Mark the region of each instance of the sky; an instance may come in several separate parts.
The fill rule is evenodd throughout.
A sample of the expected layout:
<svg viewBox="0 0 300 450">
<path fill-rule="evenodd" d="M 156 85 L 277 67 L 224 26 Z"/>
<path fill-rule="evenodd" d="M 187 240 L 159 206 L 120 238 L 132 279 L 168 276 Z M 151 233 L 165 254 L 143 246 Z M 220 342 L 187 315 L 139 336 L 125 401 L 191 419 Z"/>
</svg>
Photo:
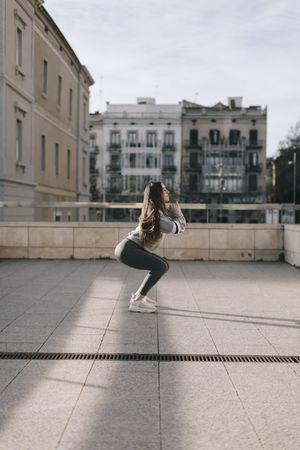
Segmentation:
<svg viewBox="0 0 300 450">
<path fill-rule="evenodd" d="M 137 97 L 156 97 L 156 103 L 167 104 L 176 104 L 184 99 L 211 106 L 220 101 L 227 104 L 227 96 L 243 96 L 243 106 L 258 105 L 268 108 L 267 156 L 275 155 L 279 143 L 300 118 L 300 0 L 294 0 L 91 0 L 45 0 L 44 6 L 65 36 L 83 65 L 87 66 L 95 81 L 91 89 L 90 110 L 103 112 L 107 102 L 120 104 L 135 103 Z"/>
</svg>

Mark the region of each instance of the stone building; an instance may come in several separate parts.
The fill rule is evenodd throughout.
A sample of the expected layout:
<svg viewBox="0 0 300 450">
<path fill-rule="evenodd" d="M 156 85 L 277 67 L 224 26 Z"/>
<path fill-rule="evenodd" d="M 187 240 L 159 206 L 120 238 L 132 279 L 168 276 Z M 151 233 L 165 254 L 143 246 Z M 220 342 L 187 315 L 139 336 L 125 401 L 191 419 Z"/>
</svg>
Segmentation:
<svg viewBox="0 0 300 450">
<path fill-rule="evenodd" d="M 105 174 L 104 185 L 106 189 L 106 201 L 142 201 L 144 187 L 150 179 L 155 180 L 162 179 L 174 195 L 180 195 L 181 149 L 181 104 L 170 105 L 156 104 L 154 98 L 144 97 L 146 98 L 138 98 L 136 104 L 118 104 L 114 105 L 107 103 L 107 108 L 103 115 L 103 148 L 102 173 Z"/>
<path fill-rule="evenodd" d="M 0 192 L 1 200 L 30 201 L 89 201 L 89 132 L 88 128 L 89 100 L 89 87 L 93 84 L 93 80 L 87 69 L 80 62 L 61 32 L 43 6 L 42 0 L 1 0 L 0 5 L 1 34 L 0 45 L 0 183 Z M 62 209 L 53 209 L 43 210 L 38 208 L 34 211 L 22 209 L 16 210 L 6 209 L 1 211 L 2 219 L 18 218 L 23 219 L 71 220 L 87 218 L 87 212 Z"/>
<path fill-rule="evenodd" d="M 182 199 L 186 201 L 206 203 L 253 203 L 265 201 L 266 132 L 267 114 L 267 109 L 260 106 L 243 107 L 242 102 L 242 97 L 229 97 L 227 106 L 220 102 L 211 107 L 183 101 L 182 122 L 182 172 L 181 176 L 182 194 Z"/>
</svg>

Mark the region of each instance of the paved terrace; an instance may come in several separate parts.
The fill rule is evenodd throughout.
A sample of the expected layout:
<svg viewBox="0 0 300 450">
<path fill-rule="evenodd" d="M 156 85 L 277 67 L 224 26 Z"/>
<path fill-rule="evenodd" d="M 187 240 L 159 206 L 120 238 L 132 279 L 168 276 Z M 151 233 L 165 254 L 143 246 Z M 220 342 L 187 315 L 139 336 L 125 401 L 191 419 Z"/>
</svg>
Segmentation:
<svg viewBox="0 0 300 450">
<path fill-rule="evenodd" d="M 300 449 L 300 363 L 108 361 L 86 360 L 47 360 L 13 359 L 0 361 L 0 448 L 7 450 L 39 449 L 166 450 Z M 0 261 L 0 352 L 78 352 L 275 355 L 300 355 L 300 270 L 287 264 L 271 262 L 171 262 L 171 269 L 152 294 L 159 302 L 159 314 L 149 315 L 134 314 L 127 311 L 128 298 L 143 276 L 142 272 L 132 270 L 114 261 L 11 261 Z"/>
</svg>

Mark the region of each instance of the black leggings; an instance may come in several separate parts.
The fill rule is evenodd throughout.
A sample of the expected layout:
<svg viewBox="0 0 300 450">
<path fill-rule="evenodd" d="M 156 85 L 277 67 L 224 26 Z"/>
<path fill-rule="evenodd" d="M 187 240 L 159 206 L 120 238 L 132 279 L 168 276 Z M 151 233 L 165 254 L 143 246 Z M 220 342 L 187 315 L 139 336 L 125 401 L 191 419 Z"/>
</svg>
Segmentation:
<svg viewBox="0 0 300 450">
<path fill-rule="evenodd" d="M 169 265 L 167 261 L 159 256 L 148 251 L 131 240 L 126 238 L 118 244 L 115 250 L 115 257 L 121 262 L 130 267 L 143 270 L 149 270 L 149 272 L 144 279 L 137 292 L 142 295 L 146 295 L 149 291 L 169 269 Z"/>
</svg>

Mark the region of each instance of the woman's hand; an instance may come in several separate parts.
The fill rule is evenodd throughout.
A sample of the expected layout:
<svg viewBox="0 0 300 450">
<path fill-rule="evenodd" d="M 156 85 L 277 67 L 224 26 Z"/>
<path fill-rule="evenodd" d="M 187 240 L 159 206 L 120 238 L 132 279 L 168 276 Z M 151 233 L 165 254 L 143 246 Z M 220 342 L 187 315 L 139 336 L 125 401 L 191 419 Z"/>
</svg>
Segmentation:
<svg viewBox="0 0 300 450">
<path fill-rule="evenodd" d="M 171 214 L 176 214 L 181 213 L 181 209 L 179 203 L 177 202 L 175 203 L 173 203 L 169 205 L 168 210 Z"/>
</svg>

